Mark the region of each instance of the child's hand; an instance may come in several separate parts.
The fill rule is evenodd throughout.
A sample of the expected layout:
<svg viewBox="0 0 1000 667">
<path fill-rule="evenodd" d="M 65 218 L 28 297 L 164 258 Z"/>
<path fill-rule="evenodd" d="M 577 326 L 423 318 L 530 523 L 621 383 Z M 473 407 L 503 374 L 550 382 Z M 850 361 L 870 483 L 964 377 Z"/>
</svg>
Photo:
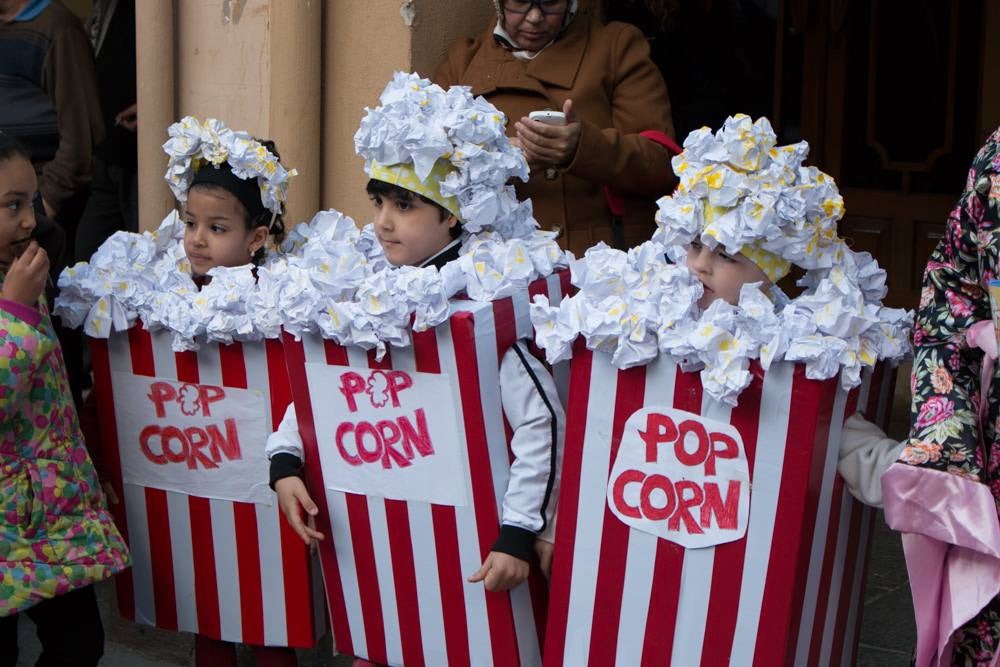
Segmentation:
<svg viewBox="0 0 1000 667">
<path fill-rule="evenodd" d="M 4 280 L 1 297 L 5 299 L 30 307 L 34 307 L 45 287 L 48 278 L 49 262 L 46 252 L 35 241 L 31 241 L 21 256 L 15 259 L 8 271 Z"/>
<path fill-rule="evenodd" d="M 302 509 L 312 518 L 318 513 L 318 509 L 308 493 L 303 480 L 298 477 L 292 476 L 278 480 L 275 484 L 275 488 L 278 498 L 279 506 L 293 529 L 307 545 L 312 545 L 314 540 L 324 540 L 324 535 L 313 528 L 303 520 Z"/>
<path fill-rule="evenodd" d="M 529 564 L 521 559 L 502 552 L 492 551 L 487 557 L 480 569 L 467 580 L 471 583 L 485 581 L 485 586 L 488 591 L 495 592 L 508 590 L 519 585 L 527 579 L 529 572 Z"/>
<path fill-rule="evenodd" d="M 549 579 L 551 572 L 551 566 L 554 547 L 552 543 L 540 538 L 535 539 L 534 548 L 539 560 L 540 569 L 545 577 Z"/>
</svg>

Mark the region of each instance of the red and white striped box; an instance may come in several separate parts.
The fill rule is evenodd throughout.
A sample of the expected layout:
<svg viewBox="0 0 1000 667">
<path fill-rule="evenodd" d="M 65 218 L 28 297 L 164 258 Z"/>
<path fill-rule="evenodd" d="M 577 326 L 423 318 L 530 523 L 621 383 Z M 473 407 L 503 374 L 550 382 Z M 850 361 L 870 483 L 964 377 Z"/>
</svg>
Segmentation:
<svg viewBox="0 0 1000 667">
<path fill-rule="evenodd" d="M 578 340 L 572 363 L 568 420 L 545 651 L 545 666 L 572 665 L 853 665 L 874 511 L 853 500 L 836 471 L 842 422 L 860 406 L 871 419 L 886 423 L 892 387 L 891 372 L 868 373 L 862 386 L 850 393 L 840 388 L 838 379 L 819 381 L 807 380 L 803 365 L 774 364 L 767 374 L 754 362 L 752 384 L 740 395 L 738 407 L 731 408 L 704 395 L 698 373 L 683 373 L 672 359 L 662 356 L 647 366 L 618 371 L 603 353 L 592 353 Z M 742 438 L 752 480 L 748 527 L 744 538 L 712 547 L 689 549 L 626 525 L 609 509 L 606 491 L 628 417 L 642 408 L 654 406 L 682 410 L 733 425 Z"/>
<path fill-rule="evenodd" d="M 92 340 L 93 365 L 104 456 L 116 493 L 124 502 L 110 507 L 133 555 L 133 567 L 117 577 L 118 607 L 125 618 L 164 629 L 192 632 L 218 639 L 263 646 L 312 647 L 324 633 L 326 624 L 318 569 L 307 548 L 290 527 L 274 501 L 271 505 L 203 497 L 123 482 L 124 448 L 137 444 L 122 442 L 124 428 L 116 422 L 116 404 L 130 399 L 112 381 L 125 374 L 203 386 L 258 390 L 264 394 L 267 428 L 279 422 L 291 398 L 281 342 L 276 339 L 258 343 L 204 344 L 198 352 L 173 353 L 169 332 L 152 333 L 136 327 L 105 340 Z M 243 457 L 259 457 L 266 476 L 265 441 L 241 442 Z M 155 411 L 151 406 L 149 420 L 155 422 Z"/>
<path fill-rule="evenodd" d="M 451 318 L 435 329 L 414 334 L 411 348 L 392 348 L 379 363 L 371 352 L 341 346 L 313 335 L 298 342 L 286 335 L 286 355 L 301 435 L 305 444 L 307 481 L 317 501 L 325 493 L 316 527 L 328 537 L 319 545 L 336 650 L 382 664 L 414 666 L 471 665 L 538 665 L 545 621 L 545 586 L 534 571 L 528 583 L 506 593 L 487 593 L 482 583 L 470 584 L 465 579 L 478 570 L 499 534 L 501 504 L 507 485 L 510 464 L 509 435 L 501 410 L 499 391 L 499 360 L 514 340 L 530 335 L 529 297 L 546 293 L 556 303 L 569 287 L 567 271 L 533 283 L 529 291 L 489 303 L 453 301 Z M 314 399 L 325 396 L 339 398 L 339 386 L 310 386 L 305 368 L 309 363 L 445 375 L 462 415 L 456 422 L 469 475 L 460 482 L 469 501 L 465 506 L 449 506 L 331 490 L 322 468 L 314 417 Z"/>
</svg>

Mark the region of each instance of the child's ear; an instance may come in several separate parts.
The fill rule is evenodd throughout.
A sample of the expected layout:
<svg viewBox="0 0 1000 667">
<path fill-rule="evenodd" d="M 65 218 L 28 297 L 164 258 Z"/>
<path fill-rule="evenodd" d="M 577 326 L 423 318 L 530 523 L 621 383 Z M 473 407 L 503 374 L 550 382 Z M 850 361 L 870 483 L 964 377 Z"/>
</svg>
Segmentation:
<svg viewBox="0 0 1000 667">
<path fill-rule="evenodd" d="M 444 221 L 449 229 L 454 228 L 459 222 L 457 218 L 454 214 L 450 214 Z"/>
<path fill-rule="evenodd" d="M 264 226 L 258 226 L 253 230 L 248 248 L 251 255 L 255 254 L 259 249 L 263 247 L 268 236 L 268 228 Z"/>
</svg>

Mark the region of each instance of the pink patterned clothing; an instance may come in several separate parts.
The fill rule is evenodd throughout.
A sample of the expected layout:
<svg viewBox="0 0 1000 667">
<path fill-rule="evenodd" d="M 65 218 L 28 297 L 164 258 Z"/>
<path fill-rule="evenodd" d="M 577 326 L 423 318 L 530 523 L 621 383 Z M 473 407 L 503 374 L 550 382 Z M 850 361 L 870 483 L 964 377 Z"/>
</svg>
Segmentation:
<svg viewBox="0 0 1000 667">
<path fill-rule="evenodd" d="M 0 299 L 0 617 L 8 616 L 46 600 L 107 578 L 129 566 L 128 551 L 101 498 L 97 475 L 86 450 L 70 392 L 62 354 L 44 301 L 37 310 Z M 0 269 L 0 286 L 5 275 Z"/>
<path fill-rule="evenodd" d="M 887 524 L 902 532 L 918 629 L 917 667 L 948 665 L 1000 665 L 1000 369 L 995 367 L 982 384 L 983 351 L 969 344 L 967 332 L 991 317 L 988 282 L 1000 277 L 1000 129 L 992 135 L 973 162 L 963 194 L 947 222 L 946 233 L 927 264 L 914 338 L 912 426 L 899 460 L 881 477 Z M 985 391 L 989 407 L 980 417 L 981 393 Z"/>
</svg>

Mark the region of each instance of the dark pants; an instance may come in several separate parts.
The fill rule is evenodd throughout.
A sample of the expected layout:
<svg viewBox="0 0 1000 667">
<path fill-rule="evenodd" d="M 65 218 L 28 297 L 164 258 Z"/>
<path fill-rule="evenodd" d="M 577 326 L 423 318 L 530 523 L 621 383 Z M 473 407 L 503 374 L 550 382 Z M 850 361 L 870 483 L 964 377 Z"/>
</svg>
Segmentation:
<svg viewBox="0 0 1000 667">
<path fill-rule="evenodd" d="M 101 158 L 94 158 L 94 174 L 89 196 L 78 226 L 75 240 L 74 261 L 88 261 L 104 241 L 117 231 L 138 231 L 137 188 L 137 176 L 135 171 L 127 170 L 120 166 L 106 163 Z"/>
<path fill-rule="evenodd" d="M 88 586 L 40 603 L 21 613 L 27 615 L 36 626 L 37 635 L 44 649 L 36 664 L 37 667 L 91 667 L 97 665 L 104 653 L 104 632 L 93 586 Z M 0 667 L 16 667 L 18 660 L 18 635 L 17 628 L 19 613 L 12 616 L 0 618 Z"/>
</svg>

